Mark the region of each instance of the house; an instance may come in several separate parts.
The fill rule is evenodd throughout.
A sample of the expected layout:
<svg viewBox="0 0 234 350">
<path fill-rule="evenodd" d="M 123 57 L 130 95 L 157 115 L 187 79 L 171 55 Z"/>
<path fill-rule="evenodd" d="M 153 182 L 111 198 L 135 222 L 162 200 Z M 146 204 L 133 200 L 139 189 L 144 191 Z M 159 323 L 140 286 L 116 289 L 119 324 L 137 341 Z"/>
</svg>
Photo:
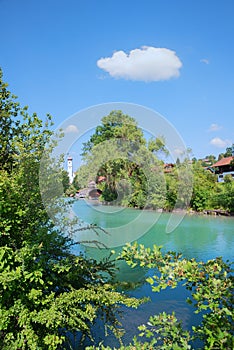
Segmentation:
<svg viewBox="0 0 234 350">
<path fill-rule="evenodd" d="M 218 174 L 218 182 L 223 182 L 225 176 L 230 174 L 234 179 L 234 150 L 233 148 L 232 156 L 226 157 L 221 159 L 212 165 L 212 168 L 215 168 L 215 173 Z"/>
<path fill-rule="evenodd" d="M 164 173 L 171 173 L 172 172 L 175 165 L 172 163 L 166 163 L 163 165 L 164 169 Z"/>
<path fill-rule="evenodd" d="M 97 183 L 101 183 L 106 181 L 106 177 L 104 176 L 98 176 L 97 181 Z"/>
<path fill-rule="evenodd" d="M 212 165 L 212 161 L 210 159 L 206 158 L 205 158 L 201 160 L 202 164 L 206 165 L 207 166 Z"/>
</svg>

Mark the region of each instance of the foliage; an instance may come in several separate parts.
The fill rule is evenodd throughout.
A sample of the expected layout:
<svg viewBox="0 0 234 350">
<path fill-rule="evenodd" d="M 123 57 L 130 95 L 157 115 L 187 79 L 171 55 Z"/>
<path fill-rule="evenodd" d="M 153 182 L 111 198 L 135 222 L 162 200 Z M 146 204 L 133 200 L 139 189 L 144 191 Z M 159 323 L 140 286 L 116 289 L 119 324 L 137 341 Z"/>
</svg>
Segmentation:
<svg viewBox="0 0 234 350">
<path fill-rule="evenodd" d="M 232 176 L 230 176 L 226 175 L 224 179 L 224 183 L 217 183 L 216 186 L 216 190 L 213 197 L 211 202 L 213 207 L 216 209 L 222 209 L 227 210 L 232 213 L 234 212 L 234 182 Z"/>
<path fill-rule="evenodd" d="M 169 153 L 165 145 L 165 140 L 163 136 L 159 137 L 155 138 L 157 139 L 150 138 L 150 140 L 148 142 L 148 148 L 150 152 L 154 152 L 156 153 L 160 152 L 164 154 L 166 156 L 168 156 Z"/>
<path fill-rule="evenodd" d="M 193 328 L 193 335 L 188 336 L 182 329 L 178 328 L 179 343 L 174 347 L 180 349 L 189 348 L 181 343 L 191 339 L 199 338 L 203 341 L 205 349 L 232 349 L 234 344 L 234 336 L 233 327 L 234 323 L 233 300 L 233 291 L 234 283 L 233 270 L 230 263 L 226 262 L 219 258 L 205 262 L 198 262 L 194 259 L 187 260 L 180 255 L 173 252 L 169 252 L 163 255 L 161 251 L 161 247 L 154 246 L 152 250 L 141 245 L 134 244 L 125 246 L 121 256 L 129 265 L 133 267 L 137 265 L 155 269 L 155 274 L 146 280 L 150 283 L 153 291 L 158 292 L 166 288 L 175 288 L 181 280 L 184 286 L 191 291 L 191 296 L 187 301 L 195 307 L 197 313 L 202 313 L 203 320 L 201 325 Z M 164 313 L 154 319 L 153 326 L 162 327 L 167 319 L 172 317 L 173 322 L 169 323 L 169 330 L 164 341 L 165 345 L 175 334 L 175 320 L 173 315 L 169 316 Z M 139 329 L 153 337 L 153 332 L 146 330 L 150 327 L 143 326 Z M 172 343 L 164 349 L 172 349 Z M 158 341 L 157 337 L 154 341 Z"/>
<path fill-rule="evenodd" d="M 173 252 L 168 252 L 162 255 L 161 247 L 155 246 L 151 249 L 135 243 L 126 245 L 119 258 L 124 260 L 133 268 L 137 266 L 153 269 L 154 273 L 152 277 L 147 278 L 147 282 L 151 285 L 154 292 L 159 292 L 164 289 L 169 288 L 176 288 L 179 283 L 191 292 L 190 296 L 187 300 L 188 304 L 193 304 L 196 313 L 201 313 L 202 317 L 202 321 L 200 325 L 192 327 L 192 331 L 184 330 L 182 324 L 176 318 L 175 313 L 167 314 L 163 312 L 157 315 L 151 316 L 148 322 L 138 327 L 140 332 L 138 336 L 134 338 L 131 344 L 118 349 L 163 349 L 167 350 L 176 349 L 192 349 L 192 344 L 196 339 L 200 339 L 203 344 L 203 349 L 212 349 L 229 350 L 233 349 L 234 343 L 234 336 L 233 327 L 234 323 L 233 298 L 234 277 L 231 263 L 225 262 L 220 257 L 206 262 L 199 262 L 194 259 L 184 259 L 181 254 Z M 101 345 L 95 349 L 111 349 Z M 87 349 L 94 349 L 93 346 Z M 144 336 L 144 340 L 139 339 Z"/>
<path fill-rule="evenodd" d="M 172 211 L 175 206 L 176 200 L 177 202 L 178 190 L 178 177 L 177 170 L 175 167 L 170 173 L 166 173 L 165 175 L 166 183 L 166 202 L 164 208 L 167 210 Z"/>
<path fill-rule="evenodd" d="M 231 263 L 225 262 L 220 257 L 206 262 L 199 262 L 194 259 L 189 260 L 174 252 L 169 252 L 162 254 L 161 247 L 155 246 L 151 249 L 135 243 L 126 245 L 119 258 L 125 260 L 132 268 L 139 266 L 153 270 L 154 273 L 152 277 L 147 278 L 147 282 L 151 285 L 154 292 L 159 292 L 164 289 L 169 288 L 176 288 L 179 283 L 183 283 L 184 287 L 192 292 L 187 300 L 188 304 L 193 304 L 196 313 L 202 313 L 202 321 L 200 325 L 192 327 L 192 331 L 184 330 L 181 322 L 177 320 L 175 313 L 167 314 L 164 312 L 150 317 L 148 322 L 138 327 L 140 333 L 133 340 L 130 345 L 117 348 L 130 350 L 137 349 L 162 349 L 169 350 L 174 349 L 178 350 L 191 349 L 195 340 L 200 339 L 203 344 L 203 349 L 212 349 L 229 350 L 233 349 L 234 341 L 233 322 L 234 324 L 233 299 L 233 291 L 234 281 L 233 272 Z M 111 348 L 100 345 L 100 346 L 86 348 L 89 349 L 97 349 L 102 350 Z"/>
<path fill-rule="evenodd" d="M 26 108 L 21 108 L 15 98 L 7 89 L 7 85 L 3 82 L 1 72 L 0 79 L 0 101 L 1 111 L 0 120 L 2 131 L 0 135 L 0 210 L 1 214 L 0 231 L 0 337 L 1 349 L 56 349 L 63 347 L 65 341 L 69 342 L 68 332 L 74 333 L 79 332 L 85 336 L 92 336 L 92 326 L 98 317 L 103 317 L 106 325 L 118 336 L 119 330 L 116 314 L 119 304 L 136 307 L 140 302 L 121 293 L 116 292 L 110 282 L 113 274 L 113 263 L 108 259 L 98 262 L 81 256 L 76 256 L 71 253 L 72 240 L 57 229 L 51 221 L 44 207 L 41 196 L 47 189 L 47 183 L 42 183 L 40 192 L 39 175 L 40 162 L 45 152 L 44 148 L 51 136 L 51 117 L 47 116 L 47 120 L 44 124 L 36 114 L 29 115 Z M 66 188 L 67 179 L 61 167 L 54 174 L 52 165 L 48 170 L 50 178 L 48 182 L 54 181 L 55 197 L 59 178 Z"/>
<path fill-rule="evenodd" d="M 105 202 L 140 208 L 148 207 L 157 208 L 162 208 L 165 200 L 165 183 L 162 171 L 162 165 L 153 153 L 159 151 L 165 151 L 165 146 L 162 139 L 151 140 L 148 146 L 141 130 L 137 125 L 137 122 L 131 117 L 122 113 L 121 111 L 112 111 L 109 115 L 102 118 L 102 124 L 98 126 L 88 142 L 84 144 L 84 160 L 87 162 L 81 167 L 77 173 L 77 182 L 86 187 L 88 181 L 95 181 L 97 184 L 100 177 L 106 180 L 98 185 L 102 192 L 101 200 Z"/>
<path fill-rule="evenodd" d="M 193 193 L 190 205 L 191 205 L 192 209 L 196 210 L 197 211 L 201 211 L 207 208 L 211 205 L 211 201 L 214 194 L 215 186 L 217 181 L 216 176 L 209 171 L 210 170 L 205 170 L 200 163 L 201 162 L 197 162 L 193 164 L 193 172 L 194 178 L 193 189 Z"/>
<path fill-rule="evenodd" d="M 133 141 L 135 143 L 144 144 L 145 142 L 142 132 L 137 126 L 136 121 L 131 117 L 122 113 L 122 111 L 112 111 L 109 115 L 102 118 L 102 124 L 95 129 L 95 133 L 91 136 L 89 141 L 83 144 L 83 156 L 85 156 L 92 151 L 93 147 L 105 141 L 115 138 L 123 140 Z"/>
<path fill-rule="evenodd" d="M 211 165 L 215 160 L 215 156 L 208 155 L 205 162 L 202 160 L 198 161 L 194 158 L 191 166 L 188 156 L 191 150 L 187 150 L 187 157 L 183 161 L 177 160 L 170 172 L 163 172 L 163 163 L 158 160 L 159 153 L 167 157 L 168 153 L 163 136 L 149 139 L 147 144 L 142 132 L 138 127 L 135 119 L 118 111 L 113 111 L 107 116 L 103 117 L 102 122 L 96 129 L 89 141 L 84 144 L 83 153 L 85 164 L 81 166 L 76 175 L 76 183 L 81 187 L 87 187 L 87 181 L 95 181 L 102 192 L 101 200 L 115 204 L 138 208 L 162 209 L 170 211 L 174 209 L 192 209 L 199 212 L 209 209 L 222 209 L 233 212 L 233 194 L 232 187 L 227 191 L 228 185 L 221 188 L 217 181 L 217 176 L 207 169 L 207 161 Z M 230 155 L 231 148 L 227 148 L 225 155 Z M 98 183 L 100 177 L 105 179 L 102 183 Z"/>
<path fill-rule="evenodd" d="M 219 160 L 226 157 L 232 156 L 232 147 L 227 147 L 225 152 L 224 153 L 220 153 L 218 157 L 218 161 Z"/>
<path fill-rule="evenodd" d="M 182 161 L 184 162 L 178 162 L 170 172 L 165 174 L 166 184 L 166 199 L 164 209 L 171 211 L 175 208 L 178 209 L 188 209 L 190 204 L 190 200 L 192 195 L 193 185 L 193 170 L 187 160 Z"/>
<path fill-rule="evenodd" d="M 233 190 L 234 184 L 233 180 L 231 176 L 226 176 L 224 179 L 224 183 L 217 183 L 217 176 L 203 167 L 201 161 L 194 161 L 192 165 L 193 180 L 192 193 L 191 199 L 189 204 L 192 209 L 198 212 L 209 209 L 222 209 L 230 212 L 234 212 L 234 194 Z M 190 188 L 186 183 L 186 179 L 183 180 L 183 169 L 184 165 L 183 163 L 174 167 L 171 173 L 165 174 L 167 190 L 166 195 L 165 209 L 172 210 L 175 206 L 176 201 L 180 201 L 180 206 L 183 207 L 186 198 L 178 193 L 178 184 L 179 178 L 178 173 L 179 169 L 181 173 L 182 195 L 186 194 L 186 188 Z"/>
<path fill-rule="evenodd" d="M 68 172 L 64 170 L 62 170 L 62 183 L 64 191 L 68 190 L 70 186 L 70 182 Z"/>
<path fill-rule="evenodd" d="M 12 95 L 10 91 L 7 88 L 7 84 L 3 82 L 2 78 L 3 76 L 1 69 L 0 71 L 0 126 L 1 132 L 0 155 L 0 163 L 1 169 L 7 168 L 11 168 L 13 154 L 15 151 L 13 144 L 13 139 L 15 135 L 20 133 L 19 124 L 19 120 L 14 120 L 20 113 L 19 103 L 16 100 L 16 96 Z M 14 116 L 14 118 L 11 117 Z"/>
<path fill-rule="evenodd" d="M 202 166 L 204 167 L 211 166 L 215 163 L 216 159 L 217 158 L 213 155 L 207 155 L 205 158 L 200 161 Z"/>
<path fill-rule="evenodd" d="M 89 174 L 89 179 L 94 181 L 101 176 L 105 178 L 105 183 L 102 187 L 102 201 L 113 202 L 120 204 L 122 200 L 127 200 L 130 206 L 144 206 L 139 198 L 142 197 L 138 193 L 138 182 L 143 191 L 145 186 L 145 177 L 139 166 L 131 157 L 130 152 L 136 153 L 146 143 L 142 132 L 138 127 L 134 118 L 124 114 L 120 111 L 112 111 L 109 115 L 102 118 L 102 124 L 98 126 L 88 142 L 84 144 L 83 153 L 87 165 L 80 170 L 82 175 L 82 170 L 86 169 L 86 173 Z M 127 194 L 129 194 L 128 188 L 131 188 L 132 195 L 126 199 L 126 188 L 122 186 L 123 182 L 128 187 Z M 85 176 L 86 180 L 87 187 L 87 176 Z M 136 186 L 136 190 L 132 189 Z"/>
<path fill-rule="evenodd" d="M 131 344 L 126 346 L 121 346 L 117 349 L 122 350 L 126 349 L 129 350 L 133 350 L 137 349 L 142 350 L 160 349 L 165 350 L 173 350 L 171 349 L 180 350 L 188 350 L 192 348 L 189 344 L 191 337 L 188 331 L 183 331 L 181 324 L 176 318 L 173 312 L 170 316 L 164 312 L 159 315 L 155 315 L 150 317 L 146 326 L 145 324 L 138 327 L 140 332 L 138 337 L 135 336 Z M 97 347 L 87 347 L 86 350 L 96 349 L 97 350 L 110 350 L 112 349 L 101 345 Z M 151 340 L 143 341 L 145 342 L 139 340 L 140 336 Z"/>
</svg>

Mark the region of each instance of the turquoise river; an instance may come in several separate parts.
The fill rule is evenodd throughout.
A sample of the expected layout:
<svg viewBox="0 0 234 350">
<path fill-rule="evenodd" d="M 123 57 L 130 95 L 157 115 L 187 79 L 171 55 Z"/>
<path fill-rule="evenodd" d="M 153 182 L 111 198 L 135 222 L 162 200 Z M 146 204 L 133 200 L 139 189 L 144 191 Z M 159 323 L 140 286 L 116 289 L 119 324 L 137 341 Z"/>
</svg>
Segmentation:
<svg viewBox="0 0 234 350">
<path fill-rule="evenodd" d="M 126 242 L 136 240 L 147 247 L 151 247 L 156 244 L 163 246 L 163 251 L 171 251 L 181 252 L 185 257 L 205 261 L 220 256 L 225 260 L 233 261 L 234 255 L 233 249 L 234 245 L 234 217 L 209 216 L 193 214 L 183 215 L 179 213 L 172 218 L 170 213 L 159 213 L 152 211 L 142 211 L 134 209 L 98 205 L 94 201 L 76 200 L 73 207 L 74 214 L 86 223 L 101 226 L 106 232 L 96 236 L 93 232 L 85 231 L 77 232 L 73 238 L 78 241 L 85 241 L 99 240 L 109 248 L 98 248 L 92 244 L 78 245 L 74 251 L 78 254 L 81 249 L 90 257 L 97 259 L 107 256 L 113 250 L 118 253 Z M 123 262 L 118 266 L 117 279 L 126 282 L 128 287 L 126 292 L 131 296 L 140 297 L 146 296 L 150 297 L 151 301 L 141 306 L 136 310 L 126 308 L 122 309 L 121 321 L 126 332 L 123 338 L 124 343 L 128 344 L 137 332 L 137 326 L 146 322 L 151 315 L 164 311 L 169 312 L 175 311 L 177 318 L 181 320 L 185 328 L 189 329 L 192 325 L 197 323 L 200 319 L 194 312 L 191 306 L 186 303 L 186 298 L 189 294 L 183 287 L 168 289 L 160 293 L 153 293 L 149 285 L 143 281 L 154 271 L 146 271 L 140 268 L 131 269 Z M 106 338 L 97 324 L 95 335 L 97 343 L 105 339 L 104 344 L 113 347 L 119 345 L 112 336 Z M 172 229 L 167 229 L 170 219 Z M 200 344 L 194 344 L 195 349 Z M 75 348 L 79 348 L 78 343 Z"/>
</svg>

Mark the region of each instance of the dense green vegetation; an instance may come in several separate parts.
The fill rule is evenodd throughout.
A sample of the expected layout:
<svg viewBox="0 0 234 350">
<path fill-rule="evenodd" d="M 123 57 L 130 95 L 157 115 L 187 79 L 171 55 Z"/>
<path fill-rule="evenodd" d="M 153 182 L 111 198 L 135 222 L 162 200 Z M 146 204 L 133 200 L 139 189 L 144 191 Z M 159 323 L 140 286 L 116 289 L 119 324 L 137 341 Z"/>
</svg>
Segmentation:
<svg viewBox="0 0 234 350">
<path fill-rule="evenodd" d="M 162 137 L 146 140 L 141 130 L 133 118 L 118 111 L 113 111 L 107 116 L 103 117 L 102 124 L 97 127 L 94 133 L 84 145 L 83 154 L 85 165 L 81 166 L 76 175 L 73 186 L 73 191 L 87 185 L 88 181 L 95 181 L 102 192 L 101 201 L 132 207 L 172 210 L 176 203 L 177 208 L 190 208 L 198 212 L 209 209 L 222 209 L 234 213 L 234 182 L 231 176 L 226 176 L 224 183 L 218 183 L 216 175 L 206 168 L 207 164 L 200 160 L 195 159 L 191 162 L 186 158 L 182 161 L 178 160 L 168 172 L 164 171 L 164 162 L 158 159 L 158 153 L 163 154 L 165 159 L 167 155 L 166 145 Z M 215 161 L 215 157 L 211 155 L 206 157 L 212 165 Z M 229 156 L 231 151 L 230 146 L 221 156 Z M 99 178 L 105 179 L 99 184 Z"/>
<path fill-rule="evenodd" d="M 55 227 L 43 205 L 39 183 L 39 174 L 40 162 L 52 134 L 50 130 L 52 123 L 49 114 L 45 123 L 35 114 L 29 115 L 26 107 L 22 108 L 8 89 L 0 71 L 0 211 L 1 215 L 0 230 L 0 346 L 2 350 L 35 349 L 62 349 L 69 348 L 70 339 L 78 334 L 78 342 L 87 336 L 92 340 L 92 330 L 98 318 L 103 320 L 104 327 L 112 331 L 119 338 L 121 334 L 121 328 L 116 315 L 120 305 L 136 307 L 143 301 L 130 298 L 124 293 L 118 291 L 112 279 L 115 269 L 114 261 L 109 258 L 99 262 L 81 255 L 72 255 L 71 248 L 74 243 L 68 236 Z M 125 247 L 119 258 L 133 267 L 138 265 L 146 268 L 155 269 L 155 275 L 147 280 L 156 292 L 167 287 L 175 288 L 181 280 L 191 292 L 190 303 L 194 303 L 197 312 L 204 310 L 203 323 L 194 330 L 194 335 L 184 330 L 174 315 L 161 314 L 151 317 L 148 324 L 140 326 L 140 336 L 145 335 L 149 341 L 133 340 L 133 345 L 120 347 L 132 349 L 191 349 L 190 341 L 197 337 L 202 339 L 205 349 L 233 349 L 233 281 L 230 264 L 224 263 L 221 258 L 203 263 L 186 259 L 175 253 L 162 254 L 160 248 L 156 247 L 152 250 L 135 245 Z M 178 175 L 188 164 L 180 164 L 172 172 L 165 175 L 162 170 L 162 164 L 155 155 L 158 151 L 165 151 L 163 139 L 151 140 L 147 145 L 134 120 L 119 113 L 114 112 L 106 118 L 103 127 L 84 149 L 87 165 L 80 172 L 77 181 L 81 181 L 86 175 L 88 169 L 99 176 L 104 175 L 108 180 L 103 185 L 104 195 L 112 199 L 119 199 L 115 191 L 121 192 L 121 186 L 124 190 L 121 199 L 128 205 L 142 207 L 146 205 L 154 208 L 173 207 L 176 200 L 183 192 L 177 193 Z M 229 177 L 224 184 L 217 184 L 212 176 L 197 163 L 194 163 L 194 191 L 191 205 L 198 210 L 209 205 L 231 208 L 233 204 L 233 182 Z M 68 187 L 68 179 L 61 166 L 56 168 L 56 176 L 60 178 L 65 192 Z M 106 162 L 100 167 L 100 147 L 104 144 L 102 152 L 106 149 Z M 98 142 L 99 136 L 108 142 L 108 150 L 104 142 Z M 186 197 L 180 197 L 181 205 L 187 201 Z M 114 142 L 109 142 L 110 135 L 114 136 Z M 232 195 L 227 203 L 227 193 Z M 120 115 L 123 121 L 118 124 Z"/>
<path fill-rule="evenodd" d="M 87 186 L 87 181 L 94 181 L 98 183 L 100 178 L 106 179 L 97 185 L 102 191 L 101 201 L 137 208 L 145 208 L 160 209 L 168 206 L 167 193 L 167 185 L 164 173 L 164 165 L 162 161 L 158 159 L 157 154 L 162 153 L 168 155 L 163 137 L 151 138 L 147 143 L 141 130 L 133 118 L 123 114 L 121 111 L 112 111 L 110 114 L 102 119 L 102 125 L 97 127 L 95 132 L 87 143 L 84 144 L 84 155 L 85 165 L 81 166 L 78 171 L 74 181 L 76 188 Z M 185 187 L 180 189 L 180 200 L 182 208 L 187 205 L 189 195 L 191 190 L 191 185 L 189 189 Z M 188 179 L 188 163 L 184 162 L 180 169 L 177 169 L 177 176 L 183 177 Z"/>
<path fill-rule="evenodd" d="M 51 135 L 49 128 L 51 124 L 51 117 L 47 116 L 47 122 L 43 123 L 35 113 L 31 117 L 27 112 L 27 108 L 22 108 L 8 89 L 2 78 L 2 72 L 0 72 L 0 181 L 0 209 L 1 215 L 0 232 L 0 349 L 52 349 L 63 348 L 64 341 L 69 342 L 69 335 L 74 334 L 78 331 L 83 336 L 91 336 L 91 329 L 97 317 L 104 317 L 106 326 L 115 327 L 117 333 L 117 322 L 115 314 L 119 304 L 124 304 L 135 307 L 139 302 L 115 291 L 110 283 L 114 265 L 109 260 L 100 262 L 73 255 L 70 250 L 73 242 L 56 229 L 47 214 L 42 202 L 39 185 L 39 172 L 40 160 L 44 151 L 44 147 Z M 61 168 L 62 179 L 66 185 L 66 179 Z"/>
<path fill-rule="evenodd" d="M 193 176 L 193 187 L 191 199 L 189 204 L 191 209 L 198 212 L 201 212 L 205 210 L 211 210 L 216 209 L 225 210 L 230 213 L 234 213 L 234 182 L 232 176 L 228 175 L 225 178 L 223 183 L 217 183 L 217 176 L 202 166 L 202 161 L 194 161 L 191 165 Z M 173 208 L 175 201 L 177 197 L 177 187 L 178 185 L 176 172 L 178 168 L 184 165 L 177 165 L 171 173 L 165 175 L 167 183 L 167 204 L 166 208 Z"/>
</svg>

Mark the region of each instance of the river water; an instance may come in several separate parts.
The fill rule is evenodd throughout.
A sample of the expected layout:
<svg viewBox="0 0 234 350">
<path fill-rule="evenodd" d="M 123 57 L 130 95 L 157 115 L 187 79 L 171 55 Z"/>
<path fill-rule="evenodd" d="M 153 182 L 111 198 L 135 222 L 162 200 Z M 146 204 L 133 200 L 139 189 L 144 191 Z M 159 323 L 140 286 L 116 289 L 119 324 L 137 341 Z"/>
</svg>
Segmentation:
<svg viewBox="0 0 234 350">
<path fill-rule="evenodd" d="M 79 246 L 74 250 L 78 254 L 80 250 L 91 257 L 99 259 L 108 255 L 110 251 L 114 249 L 117 255 L 121 250 L 123 245 L 128 241 L 136 240 L 147 247 L 151 247 L 155 244 L 163 246 L 163 251 L 171 251 L 181 252 L 184 257 L 205 261 L 220 256 L 225 260 L 234 261 L 234 217 L 216 217 L 191 214 L 187 215 L 178 212 L 178 217 L 173 218 L 174 225 L 173 230 L 168 231 L 167 227 L 171 217 L 170 213 L 158 213 L 151 211 L 142 211 L 133 209 L 98 205 L 94 202 L 87 202 L 83 200 L 77 200 L 74 204 L 73 208 L 75 215 L 88 224 L 93 224 L 103 227 L 106 232 L 99 232 L 99 236 L 90 231 L 84 231 L 76 233 L 73 238 L 79 241 L 85 240 L 90 241 L 95 240 L 100 241 L 108 247 L 100 249 L 91 243 Z M 184 301 L 190 293 L 181 286 L 175 289 L 167 289 L 159 293 L 153 293 L 150 286 L 145 282 L 145 278 L 151 275 L 152 271 L 139 268 L 131 269 L 123 261 L 118 267 L 117 280 L 126 282 L 128 286 L 127 293 L 132 296 L 139 297 L 148 296 L 152 300 L 135 310 L 123 308 L 121 320 L 126 333 L 123 339 L 124 343 L 128 344 L 137 332 L 137 326 L 146 322 L 151 315 L 164 311 L 169 312 L 175 311 L 177 318 L 181 320 L 186 329 L 190 329 L 192 325 L 199 322 L 201 316 L 194 314 L 193 308 Z M 104 344 L 113 347 L 119 345 L 112 336 L 106 338 L 100 330 L 95 330 L 96 342 L 104 340 Z"/>
</svg>

